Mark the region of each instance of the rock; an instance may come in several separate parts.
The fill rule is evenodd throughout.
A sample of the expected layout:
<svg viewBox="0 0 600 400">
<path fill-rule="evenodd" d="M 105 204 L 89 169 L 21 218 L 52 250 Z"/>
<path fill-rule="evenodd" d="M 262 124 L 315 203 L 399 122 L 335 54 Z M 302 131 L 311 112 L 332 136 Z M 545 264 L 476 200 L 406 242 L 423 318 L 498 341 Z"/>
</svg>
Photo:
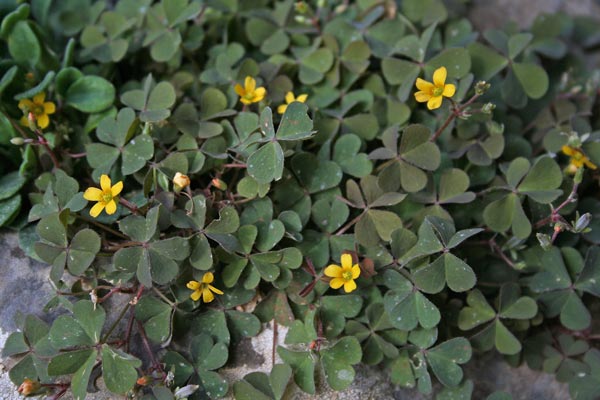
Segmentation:
<svg viewBox="0 0 600 400">
<path fill-rule="evenodd" d="M 554 13 L 562 11 L 572 15 L 588 15 L 586 16 L 600 15 L 600 5 L 597 1 L 591 0 L 528 0 L 525 2 L 522 0 L 474 0 L 468 13 L 469 19 L 473 24 L 477 30 L 482 30 L 501 27 L 510 21 L 515 21 L 520 28 L 528 28 L 537 16 L 542 13 Z"/>
</svg>

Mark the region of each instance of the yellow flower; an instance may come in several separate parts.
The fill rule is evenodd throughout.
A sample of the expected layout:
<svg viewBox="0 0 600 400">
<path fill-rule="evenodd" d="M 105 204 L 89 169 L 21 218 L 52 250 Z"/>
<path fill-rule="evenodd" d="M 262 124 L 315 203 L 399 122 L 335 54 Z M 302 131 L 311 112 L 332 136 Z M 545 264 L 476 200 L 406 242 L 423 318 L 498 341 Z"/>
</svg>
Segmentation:
<svg viewBox="0 0 600 400">
<path fill-rule="evenodd" d="M 201 282 L 196 281 L 192 280 L 187 283 L 187 288 L 193 291 L 190 296 L 193 301 L 198 301 L 202 296 L 202 301 L 205 303 L 213 302 L 214 298 L 213 292 L 220 295 L 223 295 L 223 292 L 210 284 L 214 281 L 214 275 L 210 272 L 208 272 L 203 275 Z"/>
<path fill-rule="evenodd" d="M 97 203 L 90 209 L 90 215 L 95 218 L 105 209 L 107 214 L 111 215 L 115 213 L 117 208 L 116 197 L 122 190 L 124 182 L 120 181 L 111 187 L 111 180 L 107 175 L 103 174 L 100 180 L 101 189 L 93 187 L 88 188 L 84 193 L 84 198 L 89 201 L 96 201 Z"/>
<path fill-rule="evenodd" d="M 186 175 L 183 174 L 179 172 L 177 172 L 173 178 L 173 182 L 175 186 L 176 191 L 179 191 L 190 185 L 190 178 Z"/>
<path fill-rule="evenodd" d="M 342 254 L 341 259 L 341 267 L 334 264 L 328 266 L 324 271 L 326 276 L 333 278 L 330 282 L 330 288 L 337 289 L 343 286 L 346 293 L 350 293 L 357 288 L 357 284 L 353 281 L 358 278 L 360 274 L 360 268 L 357 263 L 353 265 L 352 255 L 348 254 Z"/>
<path fill-rule="evenodd" d="M 295 101 L 303 103 L 305 102 L 308 96 L 307 94 L 302 94 L 297 97 L 293 96 L 295 95 L 291 91 L 286 94 L 285 98 L 286 104 L 282 104 L 278 106 L 277 111 L 280 115 L 281 114 L 285 113 L 287 106 Z"/>
<path fill-rule="evenodd" d="M 580 168 L 584 166 L 584 165 L 590 169 L 594 170 L 597 169 L 597 166 L 591 162 L 587 156 L 578 148 L 572 147 L 567 145 L 563 145 L 561 149 L 564 154 L 570 157 L 570 163 L 566 170 L 570 173 L 574 173 Z"/>
<path fill-rule="evenodd" d="M 240 84 L 236 84 L 234 88 L 235 92 L 240 96 L 240 101 L 244 104 L 248 105 L 253 103 L 260 102 L 264 98 L 266 94 L 266 90 L 264 87 L 260 87 L 256 88 L 256 80 L 250 76 L 246 76 L 243 88 Z"/>
<path fill-rule="evenodd" d="M 45 102 L 45 93 L 42 92 L 34 96 L 32 100 L 28 99 L 24 99 L 20 100 L 18 106 L 25 114 L 20 121 L 21 125 L 28 127 L 29 123 L 27 115 L 31 112 L 39 128 L 42 129 L 46 128 L 49 124 L 50 120 L 48 115 L 55 113 L 56 109 L 54 102 Z"/>
<path fill-rule="evenodd" d="M 416 87 L 420 90 L 414 93 L 416 101 L 421 102 L 427 102 L 428 109 L 433 110 L 438 108 L 441 106 L 443 97 L 451 97 L 455 94 L 456 88 L 454 84 L 445 84 L 447 75 L 447 71 L 445 67 L 440 67 L 433 73 L 433 83 L 424 80 L 418 77 L 416 81 Z"/>
</svg>

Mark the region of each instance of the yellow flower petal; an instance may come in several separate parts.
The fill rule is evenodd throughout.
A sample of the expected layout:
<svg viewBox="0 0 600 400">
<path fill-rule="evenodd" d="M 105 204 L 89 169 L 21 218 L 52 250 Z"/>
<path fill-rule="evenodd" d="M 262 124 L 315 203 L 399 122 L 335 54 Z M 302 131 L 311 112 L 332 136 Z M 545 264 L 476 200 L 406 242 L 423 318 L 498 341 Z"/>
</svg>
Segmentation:
<svg viewBox="0 0 600 400">
<path fill-rule="evenodd" d="M 29 122 L 27 116 L 22 116 L 19 121 L 21 125 L 25 127 L 29 127 Z"/>
<path fill-rule="evenodd" d="M 417 102 L 425 102 L 429 101 L 432 97 L 432 95 L 428 92 L 423 91 L 419 91 L 414 93 L 414 95 Z"/>
<path fill-rule="evenodd" d="M 280 114 L 284 114 L 287 108 L 287 104 L 282 104 L 278 106 L 277 111 Z"/>
<path fill-rule="evenodd" d="M 355 264 L 352 268 L 352 279 L 357 279 L 360 275 L 360 268 L 358 264 Z"/>
<path fill-rule="evenodd" d="M 445 97 L 452 97 L 455 93 L 456 89 L 455 85 L 451 84 L 446 84 L 444 87 L 444 89 L 442 95 Z"/>
<path fill-rule="evenodd" d="M 259 87 L 254 91 L 254 95 L 253 102 L 257 102 L 262 101 L 266 94 L 266 89 L 263 87 Z"/>
<path fill-rule="evenodd" d="M 247 76 L 245 79 L 244 85 L 246 92 L 252 92 L 255 90 L 256 86 L 256 80 L 250 76 Z"/>
<path fill-rule="evenodd" d="M 199 289 L 201 285 L 200 282 L 194 280 L 187 282 L 186 286 L 188 289 L 195 290 Z"/>
<path fill-rule="evenodd" d="M 445 67 L 440 67 L 434 71 L 433 78 L 433 84 L 438 87 L 444 87 L 447 75 L 447 71 Z"/>
<path fill-rule="evenodd" d="M 416 87 L 421 91 L 427 92 L 429 93 L 433 90 L 434 86 L 433 84 L 420 78 L 417 78 L 416 83 Z"/>
<path fill-rule="evenodd" d="M 248 105 L 252 104 L 255 101 L 251 100 L 250 100 L 244 97 L 241 97 L 240 100 L 243 104 Z"/>
<path fill-rule="evenodd" d="M 572 147 L 565 145 L 561 147 L 561 151 L 566 155 L 568 156 L 572 156 L 577 153 L 576 152 Z"/>
<path fill-rule="evenodd" d="M 344 285 L 346 281 L 342 278 L 333 278 L 330 282 L 330 287 L 334 289 L 338 289 Z"/>
<path fill-rule="evenodd" d="M 102 174 L 100 180 L 100 185 L 103 192 L 111 192 L 111 180 L 109 176 L 105 174 Z"/>
<path fill-rule="evenodd" d="M 36 116 L 36 120 L 37 124 L 41 129 L 45 129 L 49 124 L 50 121 L 48 116 L 46 114 L 43 114 Z"/>
<path fill-rule="evenodd" d="M 196 290 L 190 294 L 190 298 L 194 301 L 198 301 L 200 299 L 201 295 L 201 291 L 197 290 Z"/>
<path fill-rule="evenodd" d="M 31 110 L 34 106 L 33 102 L 29 99 L 21 99 L 18 104 L 18 108 L 22 110 L 23 111 L 27 110 Z"/>
<path fill-rule="evenodd" d="M 100 201 L 102 197 L 102 192 L 99 188 L 91 187 L 87 189 L 86 190 L 83 195 L 84 199 L 88 200 L 89 201 Z"/>
<path fill-rule="evenodd" d="M 354 280 L 350 280 L 344 283 L 344 291 L 347 293 L 349 293 L 355 290 L 357 287 L 356 282 L 355 284 Z"/>
<path fill-rule="evenodd" d="M 341 267 L 337 265 L 332 264 L 325 268 L 324 273 L 326 276 L 330 277 L 337 278 L 341 277 L 343 271 Z"/>
<path fill-rule="evenodd" d="M 47 114 L 51 114 L 55 113 L 56 109 L 56 107 L 54 103 L 52 102 L 46 102 L 43 104 L 44 112 Z"/>
<path fill-rule="evenodd" d="M 245 89 L 239 84 L 236 84 L 234 88 L 234 91 L 241 97 L 243 97 L 246 93 Z"/>
<path fill-rule="evenodd" d="M 202 294 L 203 302 L 205 303 L 209 303 L 213 301 L 214 300 L 214 296 L 212 292 L 207 288 L 206 288 L 202 290 Z"/>
<path fill-rule="evenodd" d="M 213 292 L 217 294 L 222 295 L 224 294 L 224 292 L 211 285 L 208 285 L 208 288 Z"/>
<path fill-rule="evenodd" d="M 117 206 L 115 200 L 113 199 L 106 204 L 106 213 L 109 215 L 111 215 L 115 213 L 117 209 Z"/>
<path fill-rule="evenodd" d="M 285 98 L 286 103 L 289 104 L 295 101 L 295 97 L 292 91 L 286 93 Z"/>
<path fill-rule="evenodd" d="M 214 280 L 214 276 L 212 272 L 208 272 L 204 274 L 202 278 L 202 283 L 206 283 L 208 284 L 213 282 Z"/>
<path fill-rule="evenodd" d="M 45 92 L 40 92 L 42 93 L 39 93 L 33 97 L 33 103 L 35 103 L 37 105 L 43 105 L 43 104 L 45 100 Z"/>
<path fill-rule="evenodd" d="M 427 105 L 427 106 L 429 110 L 433 110 L 438 108 L 441 106 L 443 97 L 442 96 L 439 96 L 435 97 L 430 97 L 432 98 L 428 100 Z"/>
<path fill-rule="evenodd" d="M 594 170 L 597 169 L 597 166 L 593 163 L 586 157 L 584 160 L 584 164 L 590 169 Z"/>
<path fill-rule="evenodd" d="M 92 207 L 90 211 L 90 215 L 94 218 L 98 217 L 98 216 L 102 211 L 105 207 L 104 203 L 100 202 L 98 202 Z"/>
<path fill-rule="evenodd" d="M 353 260 L 352 255 L 346 253 L 341 255 L 341 264 L 343 269 L 348 269 L 352 268 L 353 262 Z"/>
<path fill-rule="evenodd" d="M 111 190 L 112 196 L 116 196 L 119 195 L 123 188 L 123 183 L 124 182 L 120 181 L 111 187 Z"/>
<path fill-rule="evenodd" d="M 298 102 L 305 103 L 305 102 L 307 99 L 308 95 L 306 94 L 302 94 L 298 96 L 295 100 Z"/>
</svg>

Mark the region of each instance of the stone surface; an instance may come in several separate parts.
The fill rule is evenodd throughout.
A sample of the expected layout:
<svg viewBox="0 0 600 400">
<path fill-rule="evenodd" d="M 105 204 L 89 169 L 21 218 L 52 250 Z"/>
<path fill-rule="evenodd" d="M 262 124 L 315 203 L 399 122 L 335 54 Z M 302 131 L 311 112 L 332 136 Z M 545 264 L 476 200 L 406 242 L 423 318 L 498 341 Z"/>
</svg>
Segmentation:
<svg viewBox="0 0 600 400">
<path fill-rule="evenodd" d="M 565 12 L 572 15 L 577 15 L 600 16 L 600 3 L 596 0 L 474 0 L 469 9 L 469 19 L 478 30 L 483 30 L 491 28 L 498 28 L 510 21 L 515 21 L 519 27 L 524 28 L 530 26 L 537 16 L 542 13 L 548 13 Z"/>
</svg>

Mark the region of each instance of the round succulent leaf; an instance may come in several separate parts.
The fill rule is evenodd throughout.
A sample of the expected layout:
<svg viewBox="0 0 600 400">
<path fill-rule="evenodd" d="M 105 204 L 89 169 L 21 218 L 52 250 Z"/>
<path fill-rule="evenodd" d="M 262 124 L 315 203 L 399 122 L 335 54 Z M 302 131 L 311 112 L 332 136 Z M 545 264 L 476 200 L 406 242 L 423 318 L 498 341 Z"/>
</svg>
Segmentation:
<svg viewBox="0 0 600 400">
<path fill-rule="evenodd" d="M 141 367 L 141 361 L 135 357 L 118 349 L 114 349 L 107 345 L 102 345 L 102 366 L 103 378 L 108 389 L 113 393 L 124 394 L 134 387 L 138 375 L 136 368 Z"/>
<path fill-rule="evenodd" d="M 21 64 L 27 68 L 32 68 L 38 63 L 42 54 L 42 48 L 37 36 L 27 20 L 20 20 L 14 24 L 8 36 L 8 50 L 13 59 L 19 64 Z"/>
<path fill-rule="evenodd" d="M 112 83 L 101 77 L 97 76 L 83 76 L 71 84 L 67 90 L 65 97 L 65 103 L 84 113 L 95 113 L 105 110 L 113 104 L 115 96 L 115 89 Z"/>
<path fill-rule="evenodd" d="M 515 63 L 512 64 L 512 69 L 516 77 L 522 86 L 527 96 L 533 99 L 538 99 L 545 95 L 549 87 L 549 79 L 545 70 L 541 67 L 532 63 Z"/>
</svg>

